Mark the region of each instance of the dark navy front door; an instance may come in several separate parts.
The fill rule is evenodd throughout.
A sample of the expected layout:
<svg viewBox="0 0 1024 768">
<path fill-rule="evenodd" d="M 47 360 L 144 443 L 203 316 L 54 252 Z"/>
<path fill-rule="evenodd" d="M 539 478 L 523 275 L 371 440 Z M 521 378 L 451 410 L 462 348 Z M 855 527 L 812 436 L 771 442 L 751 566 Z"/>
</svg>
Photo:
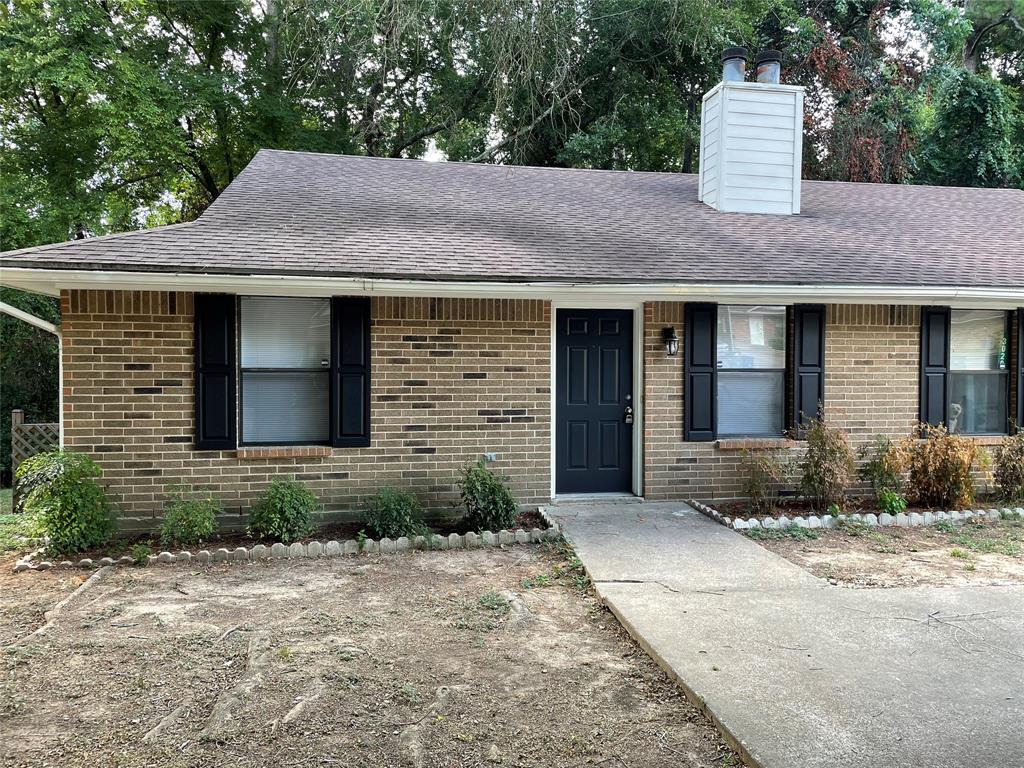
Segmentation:
<svg viewBox="0 0 1024 768">
<path fill-rule="evenodd" d="M 581 310 L 559 309 L 556 316 L 556 493 L 577 493 L 630 492 L 632 488 L 632 453 L 635 405 L 633 401 L 633 313 L 629 310 Z"/>
</svg>

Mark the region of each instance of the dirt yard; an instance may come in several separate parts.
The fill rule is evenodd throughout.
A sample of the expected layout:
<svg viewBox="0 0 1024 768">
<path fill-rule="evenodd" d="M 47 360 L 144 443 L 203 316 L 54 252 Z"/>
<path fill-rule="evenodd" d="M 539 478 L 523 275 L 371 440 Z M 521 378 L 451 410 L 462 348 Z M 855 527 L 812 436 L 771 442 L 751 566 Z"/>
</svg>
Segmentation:
<svg viewBox="0 0 1024 768">
<path fill-rule="evenodd" d="M 353 766 L 604 766 L 625 768 L 740 765 L 713 729 L 587 591 L 570 555 L 553 547 L 519 547 L 505 551 L 417 552 L 379 558 L 110 569 L 72 600 L 45 632 L 22 640 L 43 623 L 43 613 L 75 588 L 85 575 L 58 571 L 15 575 L 0 563 L 0 640 L 4 645 L 0 706 L 0 761 L 5 766 Z"/>
<path fill-rule="evenodd" d="M 1024 582 L 1024 522 L 1016 519 L 994 522 L 900 528 L 895 527 L 873 528 L 855 526 L 848 529 L 779 531 L 757 531 L 751 537 L 770 550 L 803 567 L 817 576 L 846 587 L 899 587 L 921 585 L 994 585 Z"/>
</svg>

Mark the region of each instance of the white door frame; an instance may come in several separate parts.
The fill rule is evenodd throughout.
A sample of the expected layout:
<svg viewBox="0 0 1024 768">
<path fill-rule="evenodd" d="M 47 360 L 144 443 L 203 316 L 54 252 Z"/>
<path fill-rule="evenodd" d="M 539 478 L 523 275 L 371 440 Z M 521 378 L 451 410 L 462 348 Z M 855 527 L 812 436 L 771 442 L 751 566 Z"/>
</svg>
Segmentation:
<svg viewBox="0 0 1024 768">
<path fill-rule="evenodd" d="M 634 416 L 632 450 L 632 493 L 639 498 L 643 496 L 644 400 L 643 396 L 644 380 L 644 301 L 632 302 L 615 299 L 584 298 L 577 300 L 551 300 L 550 356 L 550 494 L 552 499 L 556 499 L 556 455 L 557 447 L 556 432 L 557 364 L 557 323 L 558 309 L 615 309 L 632 311 L 633 317 L 633 389 Z"/>
</svg>

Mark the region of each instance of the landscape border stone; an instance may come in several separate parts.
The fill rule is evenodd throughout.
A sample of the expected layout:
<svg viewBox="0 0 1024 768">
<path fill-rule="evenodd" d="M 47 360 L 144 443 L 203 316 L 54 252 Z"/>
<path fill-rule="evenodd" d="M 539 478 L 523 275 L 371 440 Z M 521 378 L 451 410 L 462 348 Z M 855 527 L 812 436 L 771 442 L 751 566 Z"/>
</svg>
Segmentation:
<svg viewBox="0 0 1024 768">
<path fill-rule="evenodd" d="M 709 505 L 692 499 L 689 504 L 697 511 L 725 526 L 739 531 L 760 528 L 783 530 L 792 526 L 807 528 L 822 528 L 833 529 L 845 521 L 873 527 L 908 527 L 929 526 L 944 522 L 960 524 L 976 519 L 995 522 L 1005 516 L 1024 519 L 1023 507 L 980 510 L 944 511 L 890 515 L 886 513 L 877 514 L 871 513 L 831 516 L 803 516 L 789 517 L 783 514 L 777 518 L 769 517 L 729 518 Z"/>
<path fill-rule="evenodd" d="M 521 528 L 512 530 L 454 533 L 444 536 L 433 534 L 428 536 L 400 537 L 394 540 L 385 537 L 378 542 L 372 539 L 302 543 L 296 542 L 289 545 L 279 542 L 268 545 L 260 543 L 248 548 L 239 546 L 233 549 L 219 548 L 213 551 L 205 549 L 193 553 L 187 550 L 176 552 L 164 551 L 146 556 L 147 565 L 183 563 L 196 563 L 200 564 L 244 562 L 273 559 L 395 554 L 414 549 L 423 550 L 450 550 L 532 544 L 561 539 L 560 525 L 549 517 L 542 506 L 537 512 L 548 525 L 546 529 L 533 528 L 529 531 Z M 90 569 L 104 566 L 133 565 L 136 560 L 127 554 L 118 558 L 104 557 L 98 561 L 88 558 L 55 562 L 43 558 L 46 546 L 39 546 L 15 561 L 13 572 L 37 571 L 55 568 L 81 568 Z"/>
</svg>

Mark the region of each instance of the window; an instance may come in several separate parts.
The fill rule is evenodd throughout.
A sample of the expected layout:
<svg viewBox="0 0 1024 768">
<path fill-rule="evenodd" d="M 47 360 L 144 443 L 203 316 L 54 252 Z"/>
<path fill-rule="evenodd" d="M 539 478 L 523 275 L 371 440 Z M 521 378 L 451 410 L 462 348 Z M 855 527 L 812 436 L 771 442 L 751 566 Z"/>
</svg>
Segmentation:
<svg viewBox="0 0 1024 768">
<path fill-rule="evenodd" d="M 970 434 L 1006 434 L 1008 425 L 1007 414 L 1009 370 L 1009 347 L 1007 313 L 999 310 L 952 310 L 950 314 L 950 361 L 948 379 L 948 425 L 951 432 Z"/>
<path fill-rule="evenodd" d="M 330 439 L 331 299 L 302 298 L 242 297 L 240 305 L 241 442 L 248 445 L 329 443 Z"/>
<path fill-rule="evenodd" d="M 718 306 L 717 329 L 717 432 L 719 436 L 775 437 L 783 435 L 785 415 L 786 337 L 786 308 L 781 306 L 724 306 Z"/>
</svg>

